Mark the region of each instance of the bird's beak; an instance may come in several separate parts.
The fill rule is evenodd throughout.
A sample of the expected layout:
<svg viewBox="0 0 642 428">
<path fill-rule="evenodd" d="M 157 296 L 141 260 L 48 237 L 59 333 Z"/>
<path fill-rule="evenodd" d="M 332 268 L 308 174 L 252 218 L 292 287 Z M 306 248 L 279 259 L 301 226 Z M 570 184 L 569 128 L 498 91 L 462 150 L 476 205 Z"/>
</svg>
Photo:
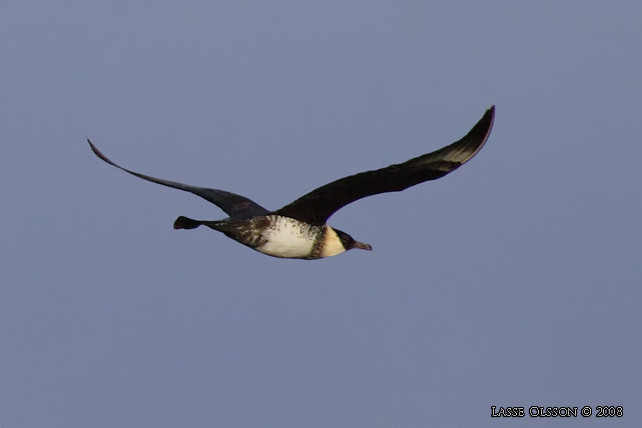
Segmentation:
<svg viewBox="0 0 642 428">
<path fill-rule="evenodd" d="M 371 245 L 357 241 L 355 241 L 354 244 L 353 248 L 354 248 L 371 251 L 372 249 Z"/>
</svg>

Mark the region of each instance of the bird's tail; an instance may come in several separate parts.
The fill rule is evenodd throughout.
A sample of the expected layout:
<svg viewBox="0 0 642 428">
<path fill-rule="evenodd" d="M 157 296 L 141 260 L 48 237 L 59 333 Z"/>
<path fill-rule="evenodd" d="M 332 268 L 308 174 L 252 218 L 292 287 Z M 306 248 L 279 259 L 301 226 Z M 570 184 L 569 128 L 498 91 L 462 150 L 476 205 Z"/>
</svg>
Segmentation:
<svg viewBox="0 0 642 428">
<path fill-rule="evenodd" d="M 175 221 L 173 227 L 175 229 L 194 229 L 200 226 L 205 223 L 202 221 L 196 220 L 183 216 L 179 216 Z"/>
<path fill-rule="evenodd" d="M 173 227 L 175 229 L 184 229 L 188 230 L 197 228 L 202 225 L 209 227 L 215 230 L 223 232 L 227 230 L 224 226 L 229 222 L 225 221 L 197 220 L 183 216 L 179 216 L 175 221 Z"/>
</svg>

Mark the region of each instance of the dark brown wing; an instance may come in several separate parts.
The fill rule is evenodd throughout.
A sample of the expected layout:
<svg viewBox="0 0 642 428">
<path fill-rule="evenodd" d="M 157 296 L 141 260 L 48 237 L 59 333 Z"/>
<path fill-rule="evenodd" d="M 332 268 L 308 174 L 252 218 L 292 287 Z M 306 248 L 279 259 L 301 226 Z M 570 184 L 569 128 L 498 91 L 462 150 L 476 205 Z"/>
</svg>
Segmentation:
<svg viewBox="0 0 642 428">
<path fill-rule="evenodd" d="M 95 154 L 101 159 L 107 163 L 135 176 L 148 181 L 195 194 L 216 205 L 229 215 L 233 219 L 244 219 L 267 214 L 269 211 L 247 198 L 233 193 L 221 190 L 192 186 L 168 180 L 152 177 L 129 170 L 118 165 L 109 159 L 96 148 L 88 138 L 88 143 Z"/>
<path fill-rule="evenodd" d="M 400 191 L 423 182 L 437 179 L 451 172 L 468 161 L 482 148 L 490 133 L 493 124 L 495 107 L 493 105 L 464 138 L 450 145 L 431 153 L 423 155 L 400 164 L 391 165 L 385 168 L 361 173 L 340 179 L 316 189 L 277 211 L 277 214 L 293 218 L 316 225 L 323 225 L 331 215 L 341 208 L 359 199 L 369 196 L 382 193 Z"/>
</svg>

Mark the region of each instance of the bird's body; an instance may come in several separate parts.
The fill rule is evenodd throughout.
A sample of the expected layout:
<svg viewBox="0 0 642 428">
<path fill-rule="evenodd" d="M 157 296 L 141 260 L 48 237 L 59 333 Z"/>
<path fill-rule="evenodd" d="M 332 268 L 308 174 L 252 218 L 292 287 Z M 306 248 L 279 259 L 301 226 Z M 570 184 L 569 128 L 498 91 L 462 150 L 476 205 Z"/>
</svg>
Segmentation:
<svg viewBox="0 0 642 428">
<path fill-rule="evenodd" d="M 323 239 L 316 239 L 325 233 L 324 226 L 315 226 L 300 222 L 294 219 L 281 216 L 271 215 L 260 218 L 259 222 L 265 222 L 266 226 L 262 230 L 262 244 L 254 248 L 258 251 L 268 255 L 287 258 L 315 258 L 320 255 L 319 242 L 323 242 Z"/>
<path fill-rule="evenodd" d="M 333 256 L 346 251 L 342 237 L 346 234 L 327 225 L 312 225 L 295 219 L 274 214 L 270 214 L 246 219 L 229 219 L 217 221 L 197 221 L 182 216 L 177 219 L 174 225 L 175 229 L 190 229 L 203 225 L 223 233 L 232 239 L 257 251 L 271 256 L 283 258 L 315 259 Z M 354 241 L 354 248 L 371 249 L 369 245 Z"/>
<path fill-rule="evenodd" d="M 450 145 L 431 153 L 417 157 L 401 164 L 392 165 L 378 170 L 364 172 L 337 180 L 315 190 L 276 211 L 269 211 L 247 198 L 227 191 L 193 186 L 149 176 L 126 169 L 114 163 L 105 156 L 88 140 L 93 152 L 104 161 L 142 179 L 195 194 L 218 206 L 228 214 L 229 218 L 217 221 L 195 220 L 182 216 L 178 217 L 174 224 L 174 229 L 193 229 L 202 225 L 221 232 L 240 243 L 267 255 L 283 258 L 315 259 L 333 256 L 353 248 L 371 250 L 371 246 L 355 240 L 347 234 L 326 224 L 327 219 L 340 208 L 361 198 L 380 193 L 399 191 L 423 182 L 439 178 L 456 169 L 475 155 L 482 148 L 490 133 L 494 118 L 494 108 L 492 106 L 464 138 Z"/>
</svg>

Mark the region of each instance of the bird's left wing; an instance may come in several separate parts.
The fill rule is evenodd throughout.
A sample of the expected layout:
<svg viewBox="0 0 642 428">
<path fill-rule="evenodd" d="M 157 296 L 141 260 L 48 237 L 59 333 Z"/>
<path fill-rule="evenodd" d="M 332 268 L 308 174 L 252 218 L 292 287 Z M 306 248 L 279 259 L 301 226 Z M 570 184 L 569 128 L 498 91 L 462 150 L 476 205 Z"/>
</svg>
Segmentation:
<svg viewBox="0 0 642 428">
<path fill-rule="evenodd" d="M 97 149 L 89 139 L 87 140 L 92 150 L 100 159 L 113 166 L 142 179 L 169 187 L 189 192 L 198 196 L 216 205 L 229 215 L 233 219 L 244 219 L 267 214 L 269 211 L 247 198 L 237 194 L 221 190 L 199 187 L 149 176 L 126 169 L 115 163 L 109 159 Z"/>
<path fill-rule="evenodd" d="M 400 164 L 396 164 L 377 170 L 364 172 L 337 180 L 318 188 L 276 211 L 276 214 L 297 219 L 311 224 L 320 225 L 324 224 L 331 215 L 344 206 L 359 199 L 369 196 L 382 193 L 400 191 L 423 182 L 437 179 L 453 171 L 468 161 L 482 148 L 490 133 L 494 119 L 495 106 L 491 106 L 468 134 L 458 141 L 436 151 L 423 155 Z"/>
</svg>

